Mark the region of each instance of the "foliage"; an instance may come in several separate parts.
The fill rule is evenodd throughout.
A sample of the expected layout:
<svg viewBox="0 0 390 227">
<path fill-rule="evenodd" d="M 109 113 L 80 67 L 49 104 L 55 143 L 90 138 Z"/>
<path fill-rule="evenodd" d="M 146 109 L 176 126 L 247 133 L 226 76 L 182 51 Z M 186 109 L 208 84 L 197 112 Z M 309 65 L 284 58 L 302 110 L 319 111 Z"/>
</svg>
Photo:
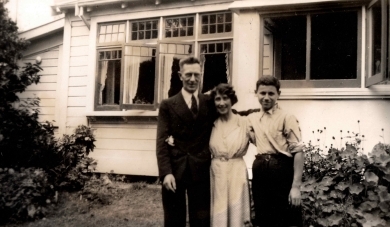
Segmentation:
<svg viewBox="0 0 390 227">
<path fill-rule="evenodd" d="M 390 225 L 390 211 L 389 213 L 390 201 L 389 189 L 390 183 L 390 146 L 381 143 L 377 144 L 368 156 L 358 152 L 361 139 L 357 134 L 354 142 L 346 144 L 346 148 L 339 150 L 332 147 L 329 149 L 328 154 L 322 154 L 320 150 L 311 144 L 307 147 L 304 172 L 304 181 L 302 187 L 302 196 L 305 224 L 316 226 L 343 226 L 382 227 Z"/>
<path fill-rule="evenodd" d="M 54 193 L 53 186 L 48 182 L 47 175 L 42 169 L 29 168 L 20 170 L 20 172 L 10 168 L 11 169 L 0 169 L 0 224 L 3 224 L 8 221 L 18 221 L 31 220 L 42 217 L 46 214 L 52 203 Z"/>
<path fill-rule="evenodd" d="M 54 183 L 56 185 L 62 188 L 69 189 L 81 189 L 85 183 L 92 175 L 93 170 L 96 168 L 97 162 L 88 156 L 91 151 L 93 151 L 94 147 L 95 138 L 93 134 L 93 130 L 89 126 L 80 125 L 75 130 L 74 134 L 68 135 L 64 135 L 55 145 L 55 151 L 52 155 L 48 155 L 45 157 L 51 157 L 50 163 L 48 162 L 46 167 L 50 173 L 51 179 Z"/>
<path fill-rule="evenodd" d="M 3 3 L 0 3 L 0 102 L 0 154 L 2 157 L 0 160 L 0 167 L 13 166 L 34 166 L 39 159 L 40 154 L 52 149 L 53 131 L 53 127 L 51 123 L 42 123 L 38 122 L 39 104 L 38 98 L 20 100 L 17 94 L 25 91 L 28 86 L 34 83 L 38 83 L 40 78 L 38 74 L 42 69 L 36 64 L 26 64 L 22 69 L 16 64 L 22 57 L 22 51 L 27 48 L 28 42 L 22 39 L 18 38 L 18 29 L 16 25 L 8 16 L 8 12 L 4 7 Z"/>
</svg>

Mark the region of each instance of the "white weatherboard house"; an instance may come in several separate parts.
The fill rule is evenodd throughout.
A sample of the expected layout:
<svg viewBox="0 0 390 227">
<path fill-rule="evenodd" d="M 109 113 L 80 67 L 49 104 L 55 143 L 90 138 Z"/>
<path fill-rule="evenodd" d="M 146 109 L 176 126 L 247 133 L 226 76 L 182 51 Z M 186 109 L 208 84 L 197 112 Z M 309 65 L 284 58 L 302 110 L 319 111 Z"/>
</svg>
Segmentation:
<svg viewBox="0 0 390 227">
<path fill-rule="evenodd" d="M 31 86 L 22 98 L 37 96 L 41 98 L 41 120 L 54 120 L 60 134 L 72 132 L 80 123 L 96 128 L 96 148 L 91 156 L 99 161 L 97 171 L 154 176 L 158 174 L 155 153 L 156 130 L 159 102 L 182 89 L 178 76 L 178 60 L 192 54 L 201 60 L 203 74 L 201 91 L 207 91 L 220 82 L 227 82 L 233 85 L 240 100 L 234 108 L 241 110 L 259 107 L 254 91 L 257 79 L 264 75 L 273 75 L 279 78 L 282 84 L 282 94 L 279 102 L 280 106 L 296 115 L 300 122 L 304 141 L 313 143 L 323 148 L 331 146 L 339 147 L 347 141 L 349 136 L 360 132 L 364 152 L 369 152 L 378 141 L 390 143 L 390 85 L 388 81 L 390 72 L 389 17 L 390 11 L 389 0 L 360 1 L 340 0 L 165 0 L 55 0 L 52 6 L 53 11 L 64 15 L 49 23 L 21 33 L 22 37 L 29 39 L 33 45 L 25 54 L 25 61 L 33 61 L 39 55 L 42 60 L 43 74 L 40 84 Z M 251 147 L 247 159 L 249 167 L 255 150 Z"/>
</svg>

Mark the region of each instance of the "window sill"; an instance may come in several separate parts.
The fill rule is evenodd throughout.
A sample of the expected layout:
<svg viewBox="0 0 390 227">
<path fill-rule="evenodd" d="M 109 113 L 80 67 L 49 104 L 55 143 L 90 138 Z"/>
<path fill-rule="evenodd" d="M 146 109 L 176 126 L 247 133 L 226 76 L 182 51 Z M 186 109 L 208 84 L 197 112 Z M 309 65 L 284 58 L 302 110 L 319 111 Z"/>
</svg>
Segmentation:
<svg viewBox="0 0 390 227">
<path fill-rule="evenodd" d="M 158 110 L 153 111 L 147 110 L 130 110 L 126 111 L 96 111 L 90 112 L 86 114 L 89 124 L 103 124 L 107 123 L 112 124 L 134 123 L 138 124 L 153 123 L 157 123 Z"/>
<path fill-rule="evenodd" d="M 297 88 L 293 89 L 289 88 L 284 88 L 286 89 L 281 88 L 281 94 L 280 99 L 286 99 L 284 100 L 295 99 L 374 99 L 383 98 L 390 99 L 390 85 L 376 85 L 369 88 Z"/>
</svg>

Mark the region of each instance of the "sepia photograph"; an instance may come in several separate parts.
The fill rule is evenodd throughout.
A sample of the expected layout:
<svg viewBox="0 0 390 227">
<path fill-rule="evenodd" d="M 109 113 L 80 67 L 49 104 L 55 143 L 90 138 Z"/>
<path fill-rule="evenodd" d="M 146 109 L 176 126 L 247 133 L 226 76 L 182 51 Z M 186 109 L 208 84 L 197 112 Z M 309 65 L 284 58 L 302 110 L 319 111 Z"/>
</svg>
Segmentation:
<svg viewBox="0 0 390 227">
<path fill-rule="evenodd" d="M 0 0 L 0 226 L 9 227 L 289 227 L 390 227 L 390 0 Z"/>
</svg>

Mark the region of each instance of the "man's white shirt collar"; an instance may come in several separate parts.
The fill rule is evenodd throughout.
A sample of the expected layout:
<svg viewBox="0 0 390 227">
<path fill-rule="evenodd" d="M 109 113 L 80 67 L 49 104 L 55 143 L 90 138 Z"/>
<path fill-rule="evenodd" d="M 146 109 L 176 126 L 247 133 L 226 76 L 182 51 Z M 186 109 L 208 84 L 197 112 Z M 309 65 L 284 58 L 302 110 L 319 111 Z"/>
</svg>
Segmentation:
<svg viewBox="0 0 390 227">
<path fill-rule="evenodd" d="M 190 109 L 191 107 L 192 102 L 191 99 L 192 95 L 194 95 L 198 105 L 199 107 L 198 91 L 197 89 L 194 93 L 190 93 L 185 90 L 184 89 L 183 87 L 181 91 L 185 102 Z"/>
</svg>

